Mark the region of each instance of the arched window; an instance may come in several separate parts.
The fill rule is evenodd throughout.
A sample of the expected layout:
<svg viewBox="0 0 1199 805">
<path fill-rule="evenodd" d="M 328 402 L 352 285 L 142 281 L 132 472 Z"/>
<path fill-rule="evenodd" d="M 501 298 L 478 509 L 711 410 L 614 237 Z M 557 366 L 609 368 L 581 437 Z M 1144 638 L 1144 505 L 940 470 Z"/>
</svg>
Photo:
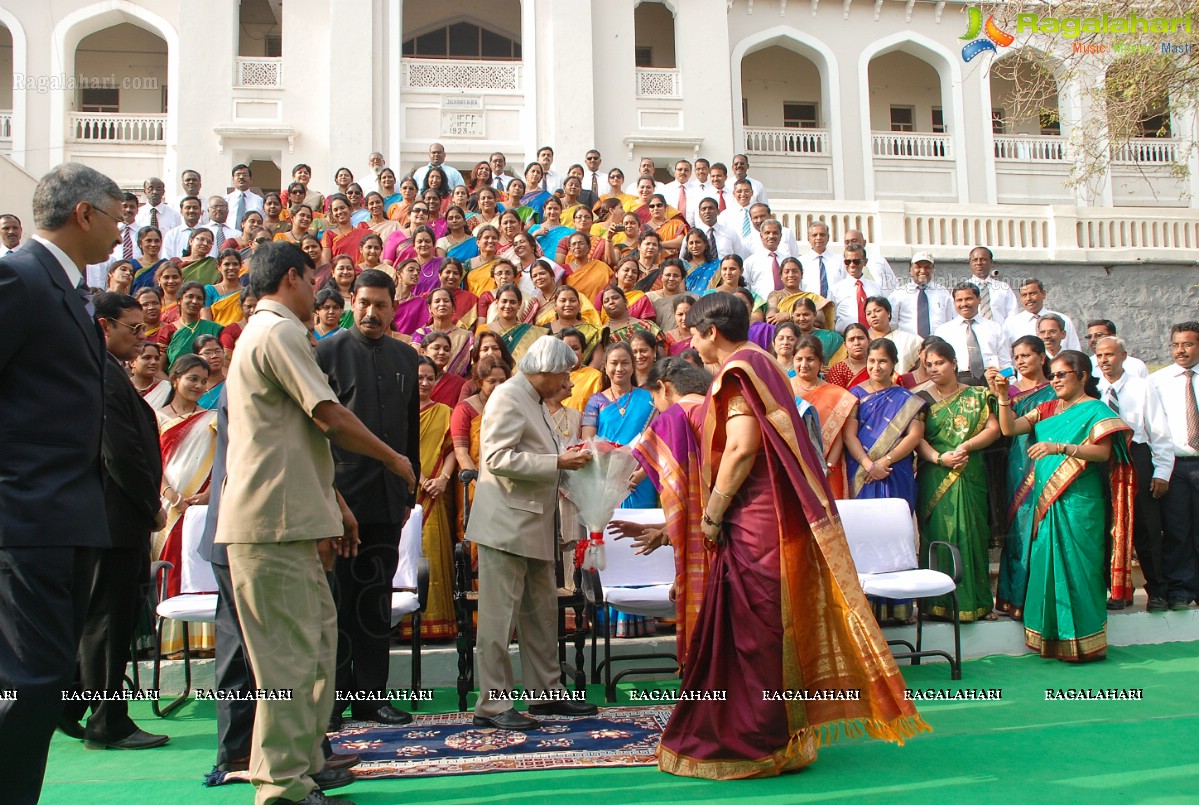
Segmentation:
<svg viewBox="0 0 1199 805">
<path fill-rule="evenodd" d="M 520 43 L 503 35 L 469 22 L 456 22 L 412 37 L 403 42 L 402 53 L 404 57 L 426 58 L 493 60 L 519 60 L 522 56 Z"/>
</svg>

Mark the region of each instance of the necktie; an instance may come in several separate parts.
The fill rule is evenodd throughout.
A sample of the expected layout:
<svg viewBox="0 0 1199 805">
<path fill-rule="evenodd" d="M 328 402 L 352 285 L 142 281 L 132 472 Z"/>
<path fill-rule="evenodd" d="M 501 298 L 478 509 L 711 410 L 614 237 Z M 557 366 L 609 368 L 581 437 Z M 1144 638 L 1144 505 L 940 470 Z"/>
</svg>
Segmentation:
<svg viewBox="0 0 1199 805">
<path fill-rule="evenodd" d="M 929 305 L 926 289 L 923 286 L 919 287 L 917 303 L 917 333 L 923 338 L 928 337 L 931 333 Z"/>
<path fill-rule="evenodd" d="M 828 294 L 828 281 L 826 268 L 823 255 L 818 256 L 819 265 L 820 287 L 820 295 L 827 298 Z"/>
<path fill-rule="evenodd" d="M 856 296 L 858 315 L 858 322 L 865 326 L 867 324 L 865 312 L 866 302 L 867 297 L 865 293 L 862 281 L 860 279 L 856 281 Z"/>
<path fill-rule="evenodd" d="M 1108 399 L 1107 404 L 1118 417 L 1120 415 L 1120 411 L 1117 391 L 1113 385 L 1108 390 Z"/>
<path fill-rule="evenodd" d="M 980 284 L 980 300 L 979 315 L 987 319 L 994 319 L 991 308 L 990 291 L 989 283 L 984 279 Z"/>
<path fill-rule="evenodd" d="M 984 374 L 984 365 L 979 342 L 974 327 L 975 323 L 973 319 L 966 320 L 967 328 L 968 367 L 970 374 L 976 378 L 981 378 Z"/>
<path fill-rule="evenodd" d="M 742 236 L 747 239 L 750 235 L 752 228 L 749 211 L 748 208 L 743 208 Z"/>
<path fill-rule="evenodd" d="M 239 227 L 241 226 L 241 222 L 246 212 L 246 202 L 245 193 L 241 192 L 239 194 L 234 226 Z"/>
<path fill-rule="evenodd" d="M 1193 384 L 1194 370 L 1188 369 L 1183 372 L 1186 381 L 1185 396 L 1185 406 L 1187 430 L 1187 441 L 1189 448 L 1199 453 L 1199 404 L 1197 404 Z"/>
<path fill-rule="evenodd" d="M 726 207 L 724 192 L 720 191 L 718 195 L 718 213 L 725 211 Z"/>
<path fill-rule="evenodd" d="M 685 187 L 680 185 L 679 189 L 678 206 L 678 212 L 685 217 L 686 213 L 687 201 Z"/>
<path fill-rule="evenodd" d="M 495 190 L 503 190 L 503 182 L 501 178 L 497 176 L 495 179 Z"/>
<path fill-rule="evenodd" d="M 714 233 L 714 229 L 709 229 L 707 234 L 709 245 L 709 256 L 711 260 L 718 260 L 719 257 L 716 238 Z"/>
<path fill-rule="evenodd" d="M 597 174 L 593 171 L 591 182 L 591 192 L 597 196 L 599 195 L 598 188 L 598 178 Z"/>
<path fill-rule="evenodd" d="M 85 306 L 89 320 L 94 317 L 95 311 L 90 290 L 87 285 L 85 280 L 82 276 L 75 287 L 77 292 Z"/>
<path fill-rule="evenodd" d="M 771 252 L 770 255 L 772 259 L 772 272 L 775 291 L 783 287 L 781 277 L 779 263 L 776 252 Z"/>
<path fill-rule="evenodd" d="M 123 259 L 130 260 L 133 258 L 133 247 L 131 229 L 130 225 L 125 224 L 123 228 L 122 243 L 123 243 L 122 252 Z"/>
<path fill-rule="evenodd" d="M 151 206 L 149 216 L 150 226 L 158 229 L 158 215 L 157 210 Z"/>
</svg>

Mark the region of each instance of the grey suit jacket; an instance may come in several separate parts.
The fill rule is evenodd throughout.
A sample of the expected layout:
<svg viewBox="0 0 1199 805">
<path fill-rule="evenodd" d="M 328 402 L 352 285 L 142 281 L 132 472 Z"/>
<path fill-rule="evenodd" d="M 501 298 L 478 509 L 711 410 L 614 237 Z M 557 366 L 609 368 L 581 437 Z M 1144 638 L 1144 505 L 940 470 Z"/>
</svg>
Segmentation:
<svg viewBox="0 0 1199 805">
<path fill-rule="evenodd" d="M 532 559 L 553 560 L 555 555 L 555 521 L 560 473 L 557 467 L 558 446 L 551 422 L 538 394 L 524 375 L 517 373 L 493 392 L 482 415 L 480 438 L 480 473 L 466 533 L 468 539 L 495 549 Z"/>
</svg>

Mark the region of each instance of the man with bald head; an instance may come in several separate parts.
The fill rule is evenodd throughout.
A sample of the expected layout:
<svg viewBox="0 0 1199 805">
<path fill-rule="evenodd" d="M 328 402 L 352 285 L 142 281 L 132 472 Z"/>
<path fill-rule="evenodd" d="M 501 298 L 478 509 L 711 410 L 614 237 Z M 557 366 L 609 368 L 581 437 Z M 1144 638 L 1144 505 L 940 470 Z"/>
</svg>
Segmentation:
<svg viewBox="0 0 1199 805">
<path fill-rule="evenodd" d="M 864 273 L 865 278 L 878 284 L 886 294 L 899 287 L 898 279 L 886 258 L 868 245 L 864 234 L 861 230 L 852 229 L 846 231 L 842 240 L 843 250 L 847 250 L 852 246 L 859 246 L 865 250 L 867 262 Z"/>
<path fill-rule="evenodd" d="M 848 277 L 843 264 L 843 254 L 828 249 L 830 234 L 828 225 L 820 221 L 815 221 L 808 225 L 807 237 L 810 250 L 799 258 L 803 269 L 803 280 L 802 289 L 811 293 L 816 293 L 827 298 L 832 287 Z"/>
<path fill-rule="evenodd" d="M 157 177 L 152 177 L 145 180 L 143 187 L 143 191 L 146 201 L 139 209 L 134 223 L 137 229 L 146 226 L 155 226 L 163 232 L 180 225 L 183 221 L 180 213 L 165 202 L 165 186 L 163 180 Z"/>
<path fill-rule="evenodd" d="M 419 188 L 424 188 L 425 178 L 429 170 L 434 167 L 440 167 L 446 176 L 448 188 L 452 190 L 456 186 L 466 184 L 460 172 L 453 167 L 445 163 L 446 155 L 445 147 L 440 143 L 435 142 L 429 146 L 429 163 L 413 172 L 413 178 Z"/>
</svg>

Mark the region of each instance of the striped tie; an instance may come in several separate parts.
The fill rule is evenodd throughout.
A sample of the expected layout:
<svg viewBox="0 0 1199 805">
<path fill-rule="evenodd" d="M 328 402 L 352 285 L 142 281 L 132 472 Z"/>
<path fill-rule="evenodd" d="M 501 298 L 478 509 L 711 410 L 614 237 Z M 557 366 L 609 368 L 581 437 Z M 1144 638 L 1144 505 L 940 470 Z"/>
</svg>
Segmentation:
<svg viewBox="0 0 1199 805">
<path fill-rule="evenodd" d="M 990 287 L 988 282 L 984 280 L 980 285 L 980 303 L 979 314 L 984 318 L 993 320 L 990 296 Z"/>
<path fill-rule="evenodd" d="M 751 224 L 750 216 L 748 208 L 743 208 L 742 236 L 745 238 L 749 238 L 752 229 Z"/>
<path fill-rule="evenodd" d="M 1184 401 L 1187 431 L 1187 444 L 1193 450 L 1199 453 L 1199 405 L 1196 401 L 1193 380 L 1196 371 L 1188 369 L 1183 372 L 1186 384 Z"/>
</svg>

